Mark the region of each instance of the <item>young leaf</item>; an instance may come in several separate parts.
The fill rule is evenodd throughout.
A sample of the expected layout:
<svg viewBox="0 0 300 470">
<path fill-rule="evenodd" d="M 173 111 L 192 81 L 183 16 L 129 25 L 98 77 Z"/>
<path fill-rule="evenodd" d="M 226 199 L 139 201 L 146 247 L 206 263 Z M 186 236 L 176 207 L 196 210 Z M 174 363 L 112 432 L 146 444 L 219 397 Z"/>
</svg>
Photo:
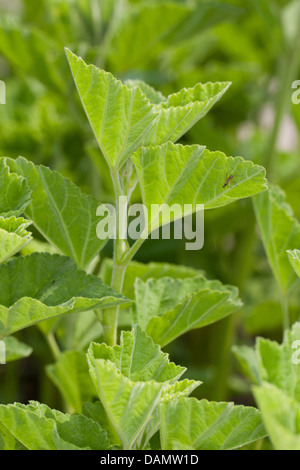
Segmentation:
<svg viewBox="0 0 300 470">
<path fill-rule="evenodd" d="M 104 344 L 98 345 L 92 344 L 89 349 L 87 358 L 90 366 L 90 373 L 106 413 L 125 449 L 143 448 L 158 429 L 159 424 L 158 405 L 160 401 L 167 401 L 183 395 L 188 395 L 199 383 L 188 380 L 174 384 L 185 370 L 168 361 L 168 356 L 162 353 L 157 345 L 138 327 L 131 332 L 122 332 L 121 342 L 120 346 L 109 347 Z"/>
<path fill-rule="evenodd" d="M 66 49 L 67 55 L 74 79 L 86 113 L 101 150 L 110 167 L 116 169 L 121 167 L 131 155 L 141 146 L 159 145 L 167 141 L 176 141 L 200 119 L 205 116 L 211 107 L 219 100 L 229 87 L 229 83 L 220 83 L 203 85 L 199 84 L 191 89 L 184 89 L 180 92 L 170 96 L 161 103 L 151 103 L 149 99 L 138 86 L 131 87 L 126 85 L 114 78 L 111 74 L 99 69 L 92 65 L 86 65 L 84 61 Z"/>
<path fill-rule="evenodd" d="M 6 363 L 21 359 L 30 356 L 33 350 L 32 347 L 31 347 L 24 343 L 19 341 L 18 339 L 12 336 L 7 336 L 9 337 L 4 338 L 5 350 L 5 357 Z"/>
<path fill-rule="evenodd" d="M 82 413 L 82 406 L 84 401 L 91 401 L 96 395 L 95 390 L 88 371 L 88 366 L 85 353 L 80 351 L 73 351 L 69 350 L 61 354 L 55 364 L 47 366 L 46 371 L 51 380 L 55 384 L 66 401 L 73 409 L 77 413 Z"/>
<path fill-rule="evenodd" d="M 273 186 L 268 192 L 259 196 L 254 199 L 254 206 L 256 217 L 260 230 L 264 246 L 268 259 L 270 265 L 278 284 L 285 294 L 295 283 L 297 277 L 290 263 L 285 251 L 300 246 L 300 225 L 293 215 L 292 209 L 285 201 L 285 194 L 279 187 Z"/>
<path fill-rule="evenodd" d="M 82 271 L 77 270 L 75 263 L 69 258 L 43 253 L 37 253 L 26 257 L 19 257 L 0 266 L 0 337 L 6 336 L 44 320 L 77 311 L 87 310 L 91 308 L 103 308 L 121 304 L 127 301 L 124 297 L 116 293 L 95 276 L 89 275 Z"/>
<path fill-rule="evenodd" d="M 298 400 L 298 402 L 286 394 L 280 389 L 273 385 L 266 383 L 259 387 L 254 387 L 253 392 L 262 414 L 265 425 L 271 440 L 276 450 L 300 450 L 300 405 Z"/>
<path fill-rule="evenodd" d="M 7 219 L 0 217 L 0 263 L 15 255 L 19 251 L 23 248 L 30 242 L 32 238 L 30 233 L 26 229 L 31 223 L 31 222 L 22 218 L 17 218 L 13 216 Z"/>
<path fill-rule="evenodd" d="M 256 165 L 239 157 L 226 157 L 222 152 L 211 152 L 198 145 L 189 146 L 175 145 L 169 142 L 161 146 L 140 149 L 132 157 L 140 183 L 143 203 L 146 207 L 148 212 L 148 233 L 169 221 L 170 215 L 170 209 L 174 206 L 173 220 L 181 219 L 185 203 L 193 206 L 190 212 L 196 212 L 196 204 L 204 204 L 206 209 L 220 207 L 231 203 L 239 199 L 252 196 L 266 189 L 265 171 L 263 167 Z M 224 185 L 230 174 L 234 176 L 232 184 Z M 153 207 L 156 203 L 157 207 Z"/>
<path fill-rule="evenodd" d="M 63 254 L 72 257 L 80 268 L 86 268 L 99 252 L 107 240 L 101 240 L 97 237 L 96 228 L 100 218 L 95 215 L 100 202 L 89 195 L 82 193 L 79 188 L 68 179 L 58 173 L 41 165 L 37 166 L 21 157 L 16 160 L 7 160 L 8 165 L 18 174 L 25 176 L 32 190 L 32 202 L 26 210 L 26 214 L 33 222 L 42 235 Z"/>
<path fill-rule="evenodd" d="M 217 403 L 204 400 L 199 401 L 193 398 L 182 398 L 160 405 L 161 433 L 162 448 L 168 450 L 231 450 L 239 448 L 266 436 L 259 411 L 254 408 L 241 406 L 236 406 L 232 403 Z"/>
<path fill-rule="evenodd" d="M 31 191 L 25 178 L 16 174 L 11 172 L 6 158 L 0 158 L 0 215 L 3 217 L 17 216 L 23 213 L 30 201 L 30 197 Z"/>
<path fill-rule="evenodd" d="M 157 280 L 150 279 L 145 282 L 137 279 L 135 285 L 136 302 L 133 311 L 133 320 L 138 323 L 157 344 L 164 346 L 188 331 L 208 325 L 229 315 L 242 306 L 242 303 L 238 297 L 238 290 L 230 286 L 225 286 L 217 281 L 208 281 L 202 276 L 191 278 L 174 280 L 170 278 L 164 278 Z"/>
</svg>

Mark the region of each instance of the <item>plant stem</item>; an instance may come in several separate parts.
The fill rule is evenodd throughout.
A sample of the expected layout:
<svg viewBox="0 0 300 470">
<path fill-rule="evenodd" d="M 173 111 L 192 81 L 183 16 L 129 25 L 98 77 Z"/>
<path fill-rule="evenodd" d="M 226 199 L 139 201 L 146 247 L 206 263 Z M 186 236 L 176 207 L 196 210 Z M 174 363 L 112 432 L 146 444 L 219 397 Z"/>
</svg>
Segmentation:
<svg viewBox="0 0 300 470">
<path fill-rule="evenodd" d="M 55 360 L 59 360 L 58 359 L 61 353 L 60 349 L 56 341 L 54 334 L 51 332 L 46 335 L 46 339 Z"/>
<path fill-rule="evenodd" d="M 289 309 L 288 295 L 283 293 L 281 293 L 280 298 L 280 302 L 283 315 L 283 332 L 284 332 L 290 328 Z"/>
</svg>

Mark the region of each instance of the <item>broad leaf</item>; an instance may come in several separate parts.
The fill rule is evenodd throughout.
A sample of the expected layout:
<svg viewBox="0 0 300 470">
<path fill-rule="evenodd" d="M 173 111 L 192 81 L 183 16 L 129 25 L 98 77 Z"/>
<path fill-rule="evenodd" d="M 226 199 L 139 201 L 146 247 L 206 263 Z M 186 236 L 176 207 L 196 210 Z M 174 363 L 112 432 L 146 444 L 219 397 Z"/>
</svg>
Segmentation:
<svg viewBox="0 0 300 470">
<path fill-rule="evenodd" d="M 13 256 L 28 244 L 32 238 L 30 233 L 26 230 L 29 225 L 31 225 L 31 222 L 22 218 L 17 218 L 13 216 L 6 219 L 0 216 L 0 264 L 4 261 Z"/>
<path fill-rule="evenodd" d="M 108 417 L 125 449 L 143 448 L 158 429 L 159 424 L 158 405 L 160 401 L 167 401 L 183 395 L 187 395 L 201 383 L 187 380 L 173 384 L 186 370 L 168 361 L 168 356 L 162 353 L 157 345 L 138 327 L 131 332 L 122 332 L 121 345 L 112 348 L 105 345 L 91 344 L 88 354 L 88 359 L 90 367 L 90 373 L 99 395 L 102 404 Z"/>
<path fill-rule="evenodd" d="M 222 285 L 219 281 L 208 281 L 202 275 L 198 277 L 174 280 L 170 278 L 164 278 L 157 280 L 149 279 L 145 282 L 136 278 L 135 287 L 136 302 L 133 311 L 133 320 L 139 324 L 154 340 L 158 344 L 164 346 L 179 336 L 193 329 L 200 328 L 226 317 L 242 306 L 242 302 L 238 297 L 238 290 L 234 287 Z"/>
<path fill-rule="evenodd" d="M 5 355 L 6 363 L 21 359 L 30 356 L 33 350 L 32 347 L 31 347 L 24 343 L 19 341 L 18 339 L 12 336 L 7 336 L 9 337 L 4 338 L 5 350 Z"/>
<path fill-rule="evenodd" d="M 99 252 L 107 240 L 101 240 L 97 237 L 96 228 L 100 219 L 96 215 L 97 209 L 100 204 L 96 199 L 89 195 L 82 193 L 79 188 L 68 179 L 58 173 L 41 165 L 37 166 L 21 157 L 16 160 L 6 160 L 15 173 L 25 176 L 32 190 L 32 202 L 26 210 L 26 214 L 33 222 L 42 235 L 63 254 L 74 259 L 78 266 L 82 268 L 86 268 Z"/>
<path fill-rule="evenodd" d="M 217 403 L 204 400 L 199 401 L 193 398 L 182 398 L 160 406 L 161 430 L 161 434 L 162 448 L 168 450 L 231 450 L 239 448 L 266 436 L 259 412 L 255 408 L 240 406 L 236 406 L 232 403 Z"/>
<path fill-rule="evenodd" d="M 170 96 L 160 103 L 150 103 L 149 96 L 145 95 L 139 86 L 128 86 L 114 78 L 111 74 L 99 69 L 92 65 L 87 66 L 82 59 L 74 55 L 71 51 L 67 50 L 67 55 L 75 82 L 85 110 L 90 123 L 102 152 L 111 168 L 120 168 L 130 156 L 134 152 L 141 146 L 158 145 L 168 141 L 176 141 L 200 119 L 206 115 L 209 110 L 222 96 L 228 88 L 229 83 L 219 83 L 203 85 L 199 84 L 191 89 L 184 89 L 180 92 Z"/>
<path fill-rule="evenodd" d="M 46 369 L 48 375 L 59 390 L 66 401 L 73 409 L 77 413 L 81 413 L 83 402 L 92 400 L 96 395 L 94 387 L 88 371 L 88 366 L 85 353 L 78 351 L 66 351 L 60 355 L 56 363 L 52 365 L 48 365 Z"/>
<path fill-rule="evenodd" d="M 0 216 L 5 217 L 9 217 L 13 215 L 17 216 L 23 213 L 27 205 L 29 204 L 31 191 L 25 178 L 10 171 L 6 158 L 1 158 L 0 161 Z"/>
<path fill-rule="evenodd" d="M 123 287 L 123 294 L 130 299 L 134 299 L 135 295 L 134 288 L 135 281 L 138 277 L 141 280 L 145 281 L 150 278 L 159 279 L 163 277 L 171 277 L 174 279 L 183 279 L 189 277 L 193 277 L 202 274 L 202 271 L 189 267 L 166 263 L 152 262 L 146 264 L 132 260 L 129 264 L 126 270 L 126 274 Z M 110 286 L 113 268 L 113 260 L 106 257 L 101 266 L 100 278 L 108 285 Z"/>
<path fill-rule="evenodd" d="M 27 406 L 17 403 L 13 405 L 0 405 L 0 422 L 10 435 L 23 445 L 27 450 L 69 450 L 88 449 L 100 450 L 109 448 L 109 443 L 106 433 L 98 423 L 82 415 L 75 415 L 71 416 L 49 408 L 36 402 L 30 402 Z"/>
<path fill-rule="evenodd" d="M 196 204 L 203 204 L 206 209 L 220 207 L 231 203 L 239 199 L 252 196 L 266 189 L 265 171 L 263 167 L 256 165 L 239 157 L 228 157 L 220 152 L 211 152 L 198 145 L 189 146 L 175 145 L 169 142 L 162 146 L 140 149 L 132 157 L 140 183 L 143 203 L 146 207 L 148 212 L 148 233 L 162 225 L 170 222 L 170 211 L 175 210 L 173 215 L 171 211 L 171 220 L 181 219 L 184 208 L 184 204 L 192 206 L 189 212 L 185 212 L 185 216 L 196 211 Z M 230 175 L 234 175 L 231 184 L 224 185 Z"/>
<path fill-rule="evenodd" d="M 268 192 L 261 195 L 254 199 L 254 206 L 257 220 L 260 230 L 262 239 L 269 263 L 279 286 L 284 293 L 288 291 L 295 283 L 297 277 L 287 257 L 286 250 L 293 249 L 300 245 L 300 225 L 294 216 L 291 208 L 285 201 L 285 194 L 279 187 L 273 186 Z"/>
<path fill-rule="evenodd" d="M 124 297 L 116 293 L 98 278 L 77 269 L 75 264 L 71 259 L 57 255 L 52 255 L 45 253 L 39 253 L 24 257 L 20 257 L 0 266 L 0 338 L 44 320 L 77 311 L 87 310 L 91 308 L 102 308 L 109 307 L 126 302 Z"/>
</svg>

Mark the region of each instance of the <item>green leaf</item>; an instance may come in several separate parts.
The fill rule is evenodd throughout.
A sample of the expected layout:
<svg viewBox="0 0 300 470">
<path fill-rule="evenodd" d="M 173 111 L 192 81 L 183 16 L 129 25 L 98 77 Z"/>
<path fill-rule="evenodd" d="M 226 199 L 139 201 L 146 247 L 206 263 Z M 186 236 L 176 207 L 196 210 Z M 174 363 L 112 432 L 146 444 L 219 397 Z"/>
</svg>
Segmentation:
<svg viewBox="0 0 300 470">
<path fill-rule="evenodd" d="M 122 332 L 120 346 L 108 347 L 104 343 L 100 345 L 92 344 L 88 352 L 88 360 L 90 367 L 90 373 L 99 395 L 102 404 L 109 419 L 121 441 L 124 449 L 144 448 L 149 440 L 159 428 L 158 404 L 162 400 L 167 401 L 183 394 L 187 395 L 201 383 L 188 380 L 173 384 L 184 373 L 185 369 L 168 362 L 168 356 L 160 351 L 159 346 L 154 344 L 153 340 L 138 327 L 130 332 Z"/>
<path fill-rule="evenodd" d="M 31 224 L 31 222 L 22 218 L 17 218 L 13 216 L 9 218 L 0 217 L 0 264 L 4 261 L 13 256 L 23 248 L 32 240 L 31 233 L 25 229 Z"/>
<path fill-rule="evenodd" d="M 56 410 L 52 410 L 45 405 L 30 401 L 28 406 L 17 403 L 13 405 L 0 405 L 0 423 L 12 437 L 16 439 L 28 450 L 68 450 L 91 449 L 95 450 L 108 449 L 110 446 L 106 432 L 102 429 L 98 423 L 83 415 L 74 415 L 64 414 Z"/>
<path fill-rule="evenodd" d="M 85 353 L 80 351 L 66 351 L 60 355 L 56 363 L 46 367 L 46 372 L 50 378 L 57 387 L 66 401 L 73 409 L 77 413 L 82 413 L 82 406 L 84 401 L 91 401 L 96 395 L 94 386 L 88 371 L 88 366 Z"/>
<path fill-rule="evenodd" d="M 189 267 L 166 263 L 158 262 L 143 263 L 135 261 L 131 261 L 126 270 L 126 274 L 123 287 L 123 293 L 127 298 L 134 299 L 135 295 L 134 288 L 135 280 L 138 278 L 144 281 L 150 278 L 158 279 L 164 277 L 171 277 L 174 279 L 183 279 L 189 277 L 193 277 L 202 274 L 202 271 Z M 102 261 L 100 276 L 106 284 L 110 285 L 112 277 L 113 265 L 113 260 L 108 258 L 107 258 Z"/>
<path fill-rule="evenodd" d="M 143 203 L 146 207 L 148 212 L 148 233 L 170 221 L 170 209 L 174 206 L 174 214 L 171 213 L 172 220 L 181 219 L 185 204 L 193 205 L 189 213 L 196 211 L 196 204 L 203 204 L 206 209 L 220 207 L 231 203 L 239 199 L 252 196 L 266 189 L 265 171 L 263 167 L 256 165 L 239 157 L 228 157 L 220 152 L 211 152 L 198 145 L 189 146 L 175 145 L 169 142 L 161 146 L 140 149 L 132 157 L 140 183 Z M 229 175 L 234 175 L 232 184 L 223 187 Z"/>
<path fill-rule="evenodd" d="M 6 158 L 0 158 L 0 215 L 3 217 L 17 216 L 23 213 L 30 201 L 30 197 L 31 191 L 25 178 L 16 174 L 11 172 Z"/>
<path fill-rule="evenodd" d="M 161 434 L 162 448 L 166 450 L 231 450 L 239 448 L 266 436 L 259 412 L 255 409 L 250 407 L 236 406 L 232 403 L 217 403 L 204 400 L 199 401 L 193 398 L 182 398 L 160 406 L 161 430 Z"/>
<path fill-rule="evenodd" d="M 141 146 L 158 145 L 168 141 L 176 141 L 200 119 L 205 116 L 214 104 L 219 100 L 229 87 L 229 83 L 199 84 L 191 89 L 184 89 L 177 93 L 170 96 L 160 103 L 152 103 L 144 93 L 139 86 L 130 87 L 123 84 L 110 74 L 91 65 L 86 65 L 84 61 L 66 49 L 67 55 L 75 82 L 84 108 L 94 133 L 102 152 L 111 168 L 120 168 L 132 154 Z"/>
<path fill-rule="evenodd" d="M 58 173 L 41 165 L 37 166 L 21 157 L 16 160 L 7 160 L 8 164 L 17 173 L 26 177 L 32 190 L 32 202 L 26 210 L 26 214 L 33 222 L 42 235 L 63 254 L 72 257 L 80 268 L 87 267 L 103 247 L 107 240 L 101 240 L 97 237 L 96 228 L 100 219 L 95 214 L 100 204 L 94 197 L 82 193 L 79 188 L 68 179 Z"/>
<path fill-rule="evenodd" d="M 59 49 L 56 43 L 44 35 L 41 31 L 18 23 L 9 19 L 2 18 L 0 24 L 0 50 L 2 54 L 17 71 L 17 72 L 27 76 L 32 76 L 48 87 L 54 88 L 56 90 L 60 90 L 64 88 L 65 84 L 57 70 L 59 70 L 57 66 L 57 61 L 59 57 L 57 53 Z"/>
<path fill-rule="evenodd" d="M 287 250 L 288 257 L 291 264 L 298 277 L 300 277 L 300 250 L 294 249 L 296 250 Z"/>
<path fill-rule="evenodd" d="M 114 306 L 126 302 L 124 297 L 116 293 L 95 276 L 89 275 L 82 271 L 77 270 L 75 263 L 71 259 L 57 255 L 51 255 L 47 253 L 37 253 L 26 257 L 19 257 L 0 266 L 0 337 L 6 336 L 44 320 L 77 311 L 83 311 L 92 308 L 102 308 Z"/>
<path fill-rule="evenodd" d="M 254 199 L 254 207 L 257 220 L 260 230 L 263 243 L 268 259 L 270 265 L 277 282 L 283 293 L 287 292 L 295 283 L 297 277 L 290 263 L 286 254 L 286 250 L 293 249 L 300 245 L 300 225 L 293 215 L 292 209 L 285 201 L 285 193 L 278 187 L 274 186 L 266 193 L 262 194 Z"/>
<path fill-rule="evenodd" d="M 250 379 L 252 383 L 258 384 L 260 382 L 259 365 L 259 361 L 254 349 L 250 347 L 246 346 L 234 346 L 232 349 L 233 352 L 240 365 L 242 371 L 245 376 Z"/>
<path fill-rule="evenodd" d="M 276 450 L 300 450 L 300 404 L 281 390 L 275 386 L 267 383 L 266 383 L 259 387 L 254 387 L 253 392 L 262 414 L 265 426 L 272 442 Z"/>
<path fill-rule="evenodd" d="M 31 347 L 24 343 L 19 341 L 18 339 L 12 336 L 7 336 L 9 337 L 4 338 L 5 349 L 6 355 L 5 354 L 6 363 L 10 362 L 30 356 L 33 350 L 32 347 Z"/>
<path fill-rule="evenodd" d="M 136 302 L 133 311 L 133 320 L 138 323 L 157 344 L 164 346 L 183 334 L 193 329 L 200 328 L 226 317 L 242 306 L 242 302 L 238 297 L 238 292 L 237 288 L 222 285 L 219 281 L 208 281 L 202 275 L 198 277 L 174 280 L 170 278 L 164 278 L 156 280 L 150 279 L 144 282 L 136 278 L 135 287 Z"/>
</svg>

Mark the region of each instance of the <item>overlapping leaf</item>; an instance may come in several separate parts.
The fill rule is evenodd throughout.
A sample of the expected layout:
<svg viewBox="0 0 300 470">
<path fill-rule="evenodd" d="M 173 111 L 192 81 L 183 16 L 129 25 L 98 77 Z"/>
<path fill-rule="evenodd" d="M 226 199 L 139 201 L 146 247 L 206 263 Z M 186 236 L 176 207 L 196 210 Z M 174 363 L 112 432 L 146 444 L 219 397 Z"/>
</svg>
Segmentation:
<svg viewBox="0 0 300 470">
<path fill-rule="evenodd" d="M 73 415 L 65 414 L 49 408 L 36 402 L 31 402 L 26 406 L 16 402 L 14 405 L 0 405 L 0 425 L 6 430 L 6 434 L 1 433 L 3 441 L 1 446 L 2 449 L 12 449 L 13 440 L 24 448 L 28 450 L 100 450 L 109 449 L 110 445 L 106 433 L 97 422 L 83 415 Z"/>
<path fill-rule="evenodd" d="M 171 278 L 149 279 L 145 282 L 139 279 L 135 280 L 135 307 L 133 311 L 133 321 L 137 323 L 160 345 L 164 346 L 179 336 L 191 330 L 208 325 L 227 316 L 243 305 L 238 296 L 238 290 L 234 287 L 223 285 L 217 281 L 208 281 L 202 275 L 198 277 L 175 280 Z"/>
<path fill-rule="evenodd" d="M 157 279 L 164 277 L 171 277 L 174 279 L 183 279 L 188 277 L 190 278 L 202 274 L 202 271 L 191 267 L 159 262 L 142 263 L 135 261 L 131 261 L 126 270 L 126 274 L 123 287 L 123 294 L 130 299 L 134 299 L 135 294 L 134 291 L 134 286 L 136 278 L 145 281 L 150 278 Z M 113 260 L 108 258 L 102 261 L 100 276 L 107 285 L 110 285 L 113 267 Z"/>
<path fill-rule="evenodd" d="M 32 238 L 31 233 L 26 230 L 29 225 L 31 225 L 31 222 L 22 218 L 17 218 L 13 216 L 9 218 L 0 217 L 0 263 L 1 263 L 14 255 L 27 245 Z"/>
<path fill-rule="evenodd" d="M 300 225 L 294 216 L 291 208 L 285 201 L 285 196 L 283 191 L 278 187 L 272 187 L 269 191 L 261 195 L 254 199 L 254 206 L 257 220 L 260 230 L 262 239 L 268 260 L 278 284 L 284 293 L 288 291 L 295 283 L 297 277 L 287 257 L 286 250 L 292 250 L 300 245 Z"/>
<path fill-rule="evenodd" d="M 187 380 L 173 384 L 186 370 L 168 361 L 168 356 L 162 353 L 159 348 L 139 327 L 131 332 L 122 332 L 121 345 L 112 348 L 105 345 L 91 344 L 88 354 L 88 359 L 90 367 L 90 373 L 99 395 L 102 404 L 124 448 L 129 449 L 144 447 L 152 435 L 157 431 L 159 424 L 158 405 L 161 400 L 165 401 L 189 394 L 199 383 Z"/>
<path fill-rule="evenodd" d="M 289 260 L 292 266 L 298 277 L 300 277 L 300 250 L 294 249 L 296 250 L 287 250 Z"/>
<path fill-rule="evenodd" d="M 74 55 L 71 51 L 67 50 L 67 55 L 76 85 L 88 118 L 100 147 L 110 167 L 115 168 L 121 167 L 133 152 L 143 145 L 159 145 L 167 141 L 176 141 L 201 118 L 205 115 L 214 104 L 218 101 L 228 88 L 229 83 L 219 83 L 203 85 L 199 84 L 188 90 L 184 89 L 159 103 L 149 101 L 150 94 L 145 95 L 139 86 L 127 86 L 114 78 L 111 74 L 99 69 L 92 65 L 87 66 L 82 59 Z"/>
<path fill-rule="evenodd" d="M 259 411 L 254 408 L 241 406 L 236 406 L 232 403 L 217 403 L 204 400 L 199 401 L 193 398 L 181 398 L 178 400 L 172 401 L 166 404 L 160 404 L 161 435 L 162 448 L 168 450 L 231 450 L 239 448 L 266 436 Z"/>
<path fill-rule="evenodd" d="M 184 209 L 184 205 L 192 205 L 190 213 L 195 212 L 197 204 L 203 204 L 206 209 L 220 207 L 242 198 L 252 196 L 266 189 L 265 171 L 263 167 L 256 165 L 239 157 L 226 157 L 222 152 L 211 152 L 198 145 L 189 146 L 175 145 L 170 142 L 158 147 L 143 148 L 139 150 L 132 156 L 137 172 L 140 184 L 143 202 L 148 212 L 148 232 L 153 231 L 158 227 L 170 221 L 170 208 L 175 210 L 173 215 L 171 212 L 171 220 L 181 219 Z M 229 175 L 233 175 L 232 183 L 223 187 Z"/>
<path fill-rule="evenodd" d="M 41 165 L 37 166 L 23 158 L 19 158 L 15 161 L 6 159 L 12 170 L 26 178 L 32 190 L 32 202 L 26 210 L 26 214 L 33 222 L 44 237 L 62 253 L 74 259 L 79 267 L 84 268 L 88 266 L 106 242 L 106 240 L 101 240 L 97 237 L 96 228 L 100 219 L 95 216 L 99 203 L 96 199 L 89 195 L 82 193 L 79 188 L 68 179 L 56 172 Z"/>
<path fill-rule="evenodd" d="M 77 270 L 76 265 L 71 259 L 57 255 L 52 255 L 45 253 L 37 253 L 26 257 L 19 257 L 0 266 L 0 337 L 4 337 L 22 329 L 44 320 L 77 311 L 87 310 L 91 308 L 101 308 L 110 307 L 127 301 L 124 297 L 116 293 L 102 282 L 99 278 L 89 275 L 82 271 Z"/>
</svg>

